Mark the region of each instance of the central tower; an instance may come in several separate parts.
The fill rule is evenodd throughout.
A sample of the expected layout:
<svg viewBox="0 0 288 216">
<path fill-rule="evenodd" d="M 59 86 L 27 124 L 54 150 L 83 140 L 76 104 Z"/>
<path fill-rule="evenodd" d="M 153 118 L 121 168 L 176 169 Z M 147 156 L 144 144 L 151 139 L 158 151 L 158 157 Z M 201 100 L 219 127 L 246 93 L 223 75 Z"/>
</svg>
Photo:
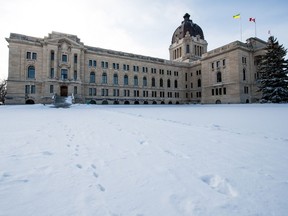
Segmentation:
<svg viewBox="0 0 288 216">
<path fill-rule="evenodd" d="M 170 60 L 176 61 L 187 62 L 195 61 L 200 59 L 202 55 L 203 54 L 207 52 L 207 45 L 208 45 L 205 39 L 204 40 L 204 35 L 202 30 L 200 26 L 199 26 L 190 19 L 190 15 L 187 13 L 183 16 L 184 20 L 179 27 L 175 30 L 173 35 L 171 44 L 169 48 L 170 56 Z"/>
</svg>

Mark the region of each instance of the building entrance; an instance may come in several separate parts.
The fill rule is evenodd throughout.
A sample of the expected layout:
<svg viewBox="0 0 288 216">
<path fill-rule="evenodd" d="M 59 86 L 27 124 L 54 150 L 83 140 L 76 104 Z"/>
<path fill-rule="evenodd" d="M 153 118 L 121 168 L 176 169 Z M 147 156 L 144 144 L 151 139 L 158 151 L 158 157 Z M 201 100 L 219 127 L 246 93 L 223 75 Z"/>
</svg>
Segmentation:
<svg viewBox="0 0 288 216">
<path fill-rule="evenodd" d="M 63 97 L 67 97 L 68 95 L 68 87 L 66 86 L 61 86 L 60 89 L 60 96 Z"/>
</svg>

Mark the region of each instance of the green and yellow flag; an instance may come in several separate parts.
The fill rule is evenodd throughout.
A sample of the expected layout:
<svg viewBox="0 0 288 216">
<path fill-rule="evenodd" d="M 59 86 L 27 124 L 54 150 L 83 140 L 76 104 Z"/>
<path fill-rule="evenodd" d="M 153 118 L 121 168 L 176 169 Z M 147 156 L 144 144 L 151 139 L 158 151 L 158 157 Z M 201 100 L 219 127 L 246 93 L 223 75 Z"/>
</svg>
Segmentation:
<svg viewBox="0 0 288 216">
<path fill-rule="evenodd" d="M 233 18 L 235 19 L 239 19 L 240 18 L 240 14 L 236 14 L 238 15 L 234 15 Z"/>
</svg>

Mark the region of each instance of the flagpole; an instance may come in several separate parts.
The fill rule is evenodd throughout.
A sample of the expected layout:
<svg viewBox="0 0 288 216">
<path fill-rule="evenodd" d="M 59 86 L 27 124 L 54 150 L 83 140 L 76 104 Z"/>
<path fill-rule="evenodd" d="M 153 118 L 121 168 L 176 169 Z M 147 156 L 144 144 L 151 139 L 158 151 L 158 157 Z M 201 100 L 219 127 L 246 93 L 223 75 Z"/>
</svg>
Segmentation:
<svg viewBox="0 0 288 216">
<path fill-rule="evenodd" d="M 255 21 L 255 39 L 257 37 L 256 24 L 256 18 Z"/>
<path fill-rule="evenodd" d="M 240 33 L 241 43 L 242 41 L 242 20 L 240 15 Z"/>
</svg>

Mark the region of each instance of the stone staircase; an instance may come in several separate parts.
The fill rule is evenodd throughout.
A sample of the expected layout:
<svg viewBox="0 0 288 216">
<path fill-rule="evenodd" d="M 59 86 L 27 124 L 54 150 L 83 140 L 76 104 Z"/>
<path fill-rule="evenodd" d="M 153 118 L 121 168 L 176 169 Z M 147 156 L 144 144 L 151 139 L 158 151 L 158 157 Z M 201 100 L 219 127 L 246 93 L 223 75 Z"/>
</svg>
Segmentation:
<svg viewBox="0 0 288 216">
<path fill-rule="evenodd" d="M 53 103 L 56 108 L 62 107 L 64 108 L 68 108 L 72 105 L 74 97 L 73 98 L 73 94 L 72 96 L 64 97 L 55 95 L 52 97 L 54 101 Z"/>
</svg>

